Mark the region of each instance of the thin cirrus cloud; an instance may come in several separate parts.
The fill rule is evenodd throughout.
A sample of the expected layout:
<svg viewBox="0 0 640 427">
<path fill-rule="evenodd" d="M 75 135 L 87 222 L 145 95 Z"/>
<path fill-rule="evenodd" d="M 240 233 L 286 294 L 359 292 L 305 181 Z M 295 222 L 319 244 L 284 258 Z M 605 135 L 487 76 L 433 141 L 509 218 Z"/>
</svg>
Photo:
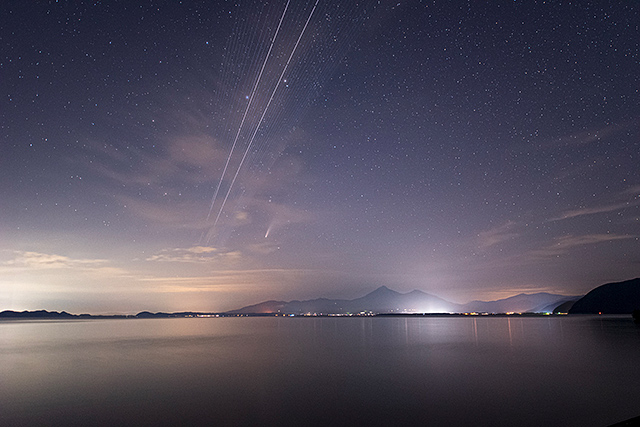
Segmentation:
<svg viewBox="0 0 640 427">
<path fill-rule="evenodd" d="M 9 278 L 16 280 L 21 280 L 21 283 L 32 283 L 37 286 L 47 283 L 64 283 L 72 287 L 71 283 L 75 283 L 79 280 L 83 281 L 89 278 L 97 280 L 105 279 L 111 280 L 115 277 L 127 280 L 139 277 L 133 272 L 114 265 L 109 261 L 104 259 L 73 258 L 63 255 L 30 251 L 12 251 L 14 257 L 0 264 L 0 283 Z M 37 277 L 37 282 L 32 281 Z"/>
<path fill-rule="evenodd" d="M 485 249 L 494 246 L 506 241 L 514 239 L 520 236 L 520 234 L 515 232 L 516 223 L 512 221 L 507 221 L 506 223 L 488 230 L 478 233 L 478 247 Z"/>
<path fill-rule="evenodd" d="M 213 222 L 205 220 L 210 199 L 218 182 L 224 161 L 229 154 L 216 139 L 206 135 L 184 135 L 161 140 L 157 148 L 116 147 L 108 144 L 95 143 L 86 150 L 91 161 L 86 164 L 87 172 L 102 181 L 94 191 L 114 200 L 127 212 L 150 223 L 165 227 L 195 230 L 208 229 Z M 285 166 L 277 164 L 271 168 L 269 174 L 258 177 L 249 174 L 244 178 L 249 180 L 248 187 L 253 190 L 248 193 L 243 192 L 243 206 L 262 210 L 267 214 L 272 229 L 294 223 L 305 222 L 312 218 L 307 212 L 274 202 L 259 191 L 272 193 L 284 184 L 288 175 L 299 173 L 300 166 L 296 164 L 296 159 L 288 155 Z M 236 215 L 222 215 L 220 224 L 231 221 L 235 226 L 248 223 Z M 239 159 L 233 158 L 228 170 L 236 170 Z M 228 173 L 224 180 L 229 180 L 233 174 Z M 228 203 L 228 210 L 233 208 L 234 204 Z"/>
<path fill-rule="evenodd" d="M 216 139 L 205 135 L 183 135 L 162 141 L 157 148 L 135 148 L 131 146 L 121 147 L 98 143 L 93 144 L 84 155 L 92 160 L 87 166 L 92 172 L 117 184 L 134 185 L 166 185 L 172 183 L 199 183 L 217 179 L 217 173 L 226 154 Z"/>
<path fill-rule="evenodd" d="M 302 276 L 307 277 L 315 272 L 310 270 L 272 268 L 274 269 L 245 269 L 235 270 L 229 269 L 217 270 L 214 274 L 176 277 L 172 276 L 149 276 L 138 279 L 141 284 L 149 284 L 148 291 L 156 293 L 188 293 L 199 292 L 230 293 L 237 292 L 241 294 L 248 293 L 252 295 L 264 292 L 264 296 L 268 297 L 270 289 L 293 287 L 297 286 Z"/>
<path fill-rule="evenodd" d="M 633 186 L 628 189 L 624 191 L 624 194 L 637 196 L 640 197 L 640 185 L 635 185 L 637 186 Z"/>
<path fill-rule="evenodd" d="M 155 262 L 167 262 L 190 263 L 209 263 L 220 260 L 231 261 L 236 261 L 241 259 L 242 255 L 240 251 L 228 251 L 206 246 L 195 246 L 188 248 L 174 248 L 164 249 L 146 259 L 146 261 Z"/>
<path fill-rule="evenodd" d="M 271 243 L 257 243 L 255 244 L 251 244 L 247 246 L 248 250 L 249 250 L 254 253 L 265 255 L 267 255 L 273 253 L 277 251 L 279 247 L 275 244 Z"/>
<path fill-rule="evenodd" d="M 585 208 L 567 211 L 560 215 L 549 220 L 550 222 L 557 221 L 588 215 L 618 211 L 627 208 L 631 207 L 638 206 L 638 203 L 624 202 L 626 203 L 622 203 L 609 205 L 590 208 Z"/>
<path fill-rule="evenodd" d="M 558 238 L 552 243 L 542 248 L 530 251 L 527 255 L 531 258 L 539 260 L 541 259 L 557 257 L 565 254 L 575 247 L 589 245 L 593 245 L 606 242 L 610 242 L 620 240 L 635 239 L 639 236 L 632 235 L 610 234 L 587 234 L 589 235 L 571 236 L 565 236 Z"/>
<path fill-rule="evenodd" d="M 640 186 L 633 186 L 623 191 L 617 195 L 616 199 L 621 200 L 627 200 L 623 202 L 614 203 L 593 207 L 584 207 L 577 209 L 568 210 L 557 216 L 550 219 L 549 222 L 557 221 L 579 217 L 589 215 L 619 211 L 624 209 L 636 207 L 640 206 Z"/>
<path fill-rule="evenodd" d="M 622 131 L 635 127 L 638 124 L 634 122 L 629 122 L 621 124 L 609 124 L 596 129 L 592 129 L 575 133 L 562 135 L 558 137 L 549 139 L 542 141 L 537 144 L 538 149 L 543 150 L 548 150 L 562 148 L 570 148 L 592 144 L 604 140 L 608 139 Z M 524 146 L 517 146 L 513 148 L 520 148 Z"/>
<path fill-rule="evenodd" d="M 5 262 L 4 265 L 13 267 L 35 269 L 56 269 L 71 268 L 92 269 L 103 266 L 109 262 L 103 259 L 76 259 L 61 255 L 44 253 L 29 251 L 14 251 L 15 255 L 13 259 Z"/>
<path fill-rule="evenodd" d="M 550 141 L 547 145 L 551 147 L 559 145 L 567 146 L 580 145 L 584 145 L 594 143 L 610 137 L 616 133 L 635 124 L 629 123 L 625 125 L 608 125 L 599 129 L 580 132 L 573 134 L 561 137 L 554 141 Z"/>
<path fill-rule="evenodd" d="M 123 195 L 115 195 L 116 201 L 132 215 L 148 222 L 165 228 L 167 227 L 191 230 L 202 230 L 210 225 L 206 222 L 206 213 L 204 204 L 186 200 L 179 200 L 179 197 L 166 196 L 166 200 L 146 200 L 142 198 Z"/>
</svg>

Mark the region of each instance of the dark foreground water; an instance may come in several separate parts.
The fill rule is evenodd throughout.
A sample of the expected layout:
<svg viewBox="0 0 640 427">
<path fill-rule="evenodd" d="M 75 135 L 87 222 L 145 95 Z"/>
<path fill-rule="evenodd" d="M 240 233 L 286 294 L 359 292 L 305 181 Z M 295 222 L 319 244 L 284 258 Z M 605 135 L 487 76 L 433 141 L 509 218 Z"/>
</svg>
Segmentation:
<svg viewBox="0 0 640 427">
<path fill-rule="evenodd" d="M 0 321 L 0 425 L 303 425 L 519 425 L 553 425 L 604 426 L 640 415 L 640 329 L 628 318 L 582 317 L 544 318 L 243 318 L 56 321 Z"/>
</svg>

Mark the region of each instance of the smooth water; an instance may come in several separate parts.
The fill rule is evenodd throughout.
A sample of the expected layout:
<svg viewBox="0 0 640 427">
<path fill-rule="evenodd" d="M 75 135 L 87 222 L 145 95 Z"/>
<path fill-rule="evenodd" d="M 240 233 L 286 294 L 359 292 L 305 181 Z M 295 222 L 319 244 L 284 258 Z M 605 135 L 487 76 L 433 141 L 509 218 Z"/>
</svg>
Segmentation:
<svg viewBox="0 0 640 427">
<path fill-rule="evenodd" d="M 628 318 L 597 317 L 578 317 L 274 318 L 223 318 L 42 321 L 0 321 L 0 425 L 303 425 L 367 425 L 552 425 L 605 426 L 640 415 L 640 328 Z"/>
</svg>

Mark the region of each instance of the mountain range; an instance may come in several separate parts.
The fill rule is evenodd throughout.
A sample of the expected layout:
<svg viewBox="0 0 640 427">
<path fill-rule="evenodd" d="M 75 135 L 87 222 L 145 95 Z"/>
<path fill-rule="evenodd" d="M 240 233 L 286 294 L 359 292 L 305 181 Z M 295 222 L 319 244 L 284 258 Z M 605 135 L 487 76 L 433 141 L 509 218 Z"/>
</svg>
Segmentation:
<svg viewBox="0 0 640 427">
<path fill-rule="evenodd" d="M 144 311 L 134 315 L 97 315 L 83 314 L 77 315 L 64 312 L 52 312 L 43 310 L 18 312 L 7 310 L 0 312 L 0 319 L 75 319 L 98 318 L 156 318 L 179 317 L 215 317 L 234 316 L 239 314 L 256 315 L 288 314 L 324 314 L 395 313 L 544 313 L 595 314 L 630 314 L 635 311 L 640 313 L 640 278 L 605 284 L 597 287 L 584 296 L 568 296 L 546 293 L 522 294 L 494 301 L 473 301 L 466 304 L 457 304 L 418 290 L 403 294 L 382 286 L 365 296 L 351 300 L 322 298 L 303 301 L 267 301 L 222 313 L 182 312 L 176 313 L 152 313 Z"/>
<path fill-rule="evenodd" d="M 322 298 L 310 300 L 276 301 L 272 300 L 226 312 L 230 314 L 263 314 L 272 313 L 295 314 L 339 314 L 367 312 L 378 313 L 465 313 L 472 312 L 495 313 L 518 312 L 552 312 L 555 307 L 567 301 L 576 300 L 581 296 L 568 296 L 545 293 L 523 294 L 495 301 L 475 301 L 465 304 L 456 304 L 430 294 L 417 290 L 406 293 L 399 293 L 384 286 L 382 286 L 362 297 L 351 300 Z"/>
</svg>

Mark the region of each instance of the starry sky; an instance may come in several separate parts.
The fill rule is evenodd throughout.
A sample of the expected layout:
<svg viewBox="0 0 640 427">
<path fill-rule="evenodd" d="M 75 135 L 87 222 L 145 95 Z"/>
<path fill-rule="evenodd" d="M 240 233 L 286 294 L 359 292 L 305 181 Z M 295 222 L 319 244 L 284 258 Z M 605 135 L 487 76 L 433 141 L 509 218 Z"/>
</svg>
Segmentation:
<svg viewBox="0 0 640 427">
<path fill-rule="evenodd" d="M 26 310 L 41 309 L 113 314 L 143 311 L 223 311 L 269 299 L 357 298 L 383 284 L 402 293 L 418 289 L 455 302 L 502 298 L 522 292 L 549 292 L 578 296 L 603 283 L 640 277 L 640 4 L 630 1 L 499 1 L 495 2 L 298 0 L 254 1 L 126 1 L 2 1 L 0 12 L 0 309 Z"/>
</svg>

